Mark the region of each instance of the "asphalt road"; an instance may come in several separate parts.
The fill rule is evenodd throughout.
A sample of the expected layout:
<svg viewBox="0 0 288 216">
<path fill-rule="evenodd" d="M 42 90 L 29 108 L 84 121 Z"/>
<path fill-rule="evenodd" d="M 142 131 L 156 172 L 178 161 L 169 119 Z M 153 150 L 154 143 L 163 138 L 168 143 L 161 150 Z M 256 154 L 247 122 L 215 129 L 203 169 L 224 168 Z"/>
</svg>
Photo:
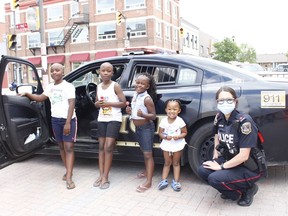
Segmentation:
<svg viewBox="0 0 288 216">
<path fill-rule="evenodd" d="M 88 216 L 101 215 L 105 216 L 112 215 L 129 215 L 134 216 L 141 215 L 169 215 L 173 216 L 184 215 L 202 216 L 206 215 L 221 216 L 231 215 L 236 216 L 267 216 L 275 215 L 280 216 L 288 215 L 288 186 L 287 182 L 288 166 L 269 167 L 269 177 L 258 182 L 259 190 L 254 199 L 254 203 L 249 207 L 240 207 L 235 202 L 221 199 L 218 192 L 201 181 L 194 175 L 188 166 L 182 167 L 181 172 L 181 178 L 182 188 L 181 192 L 174 192 L 170 186 L 162 191 L 157 191 L 157 185 L 161 177 L 162 165 L 157 165 L 155 171 L 152 188 L 143 193 L 136 192 L 136 187 L 144 181 L 135 177 L 138 172 L 143 169 L 143 163 L 113 162 L 110 177 L 111 184 L 109 189 L 103 190 L 93 187 L 93 183 L 98 175 L 98 167 L 96 159 L 83 159 L 77 158 L 75 162 L 75 167 L 73 177 L 77 188 L 68 191 L 62 178 L 64 171 L 60 158 L 57 156 L 50 156 L 38 155 L 24 161 L 13 164 L 5 168 L 0 170 L 0 216 Z M 173 175 L 169 175 L 170 183 Z"/>
</svg>

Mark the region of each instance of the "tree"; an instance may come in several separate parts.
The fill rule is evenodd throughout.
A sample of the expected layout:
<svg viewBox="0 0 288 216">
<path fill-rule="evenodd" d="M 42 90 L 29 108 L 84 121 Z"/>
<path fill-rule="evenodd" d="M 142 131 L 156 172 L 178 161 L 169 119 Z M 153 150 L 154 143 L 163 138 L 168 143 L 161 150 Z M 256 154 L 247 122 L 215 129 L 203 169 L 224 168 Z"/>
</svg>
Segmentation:
<svg viewBox="0 0 288 216">
<path fill-rule="evenodd" d="M 236 61 L 238 56 L 240 52 L 240 49 L 232 39 L 226 38 L 223 41 L 215 43 L 214 45 L 215 51 L 213 54 L 214 54 L 213 59 L 219 60 L 220 61 L 229 63 L 231 61 Z"/>
<path fill-rule="evenodd" d="M 241 44 L 240 47 L 240 51 L 237 58 L 237 61 L 242 62 L 256 63 L 256 52 L 254 48 L 250 47 L 246 44 Z"/>
</svg>

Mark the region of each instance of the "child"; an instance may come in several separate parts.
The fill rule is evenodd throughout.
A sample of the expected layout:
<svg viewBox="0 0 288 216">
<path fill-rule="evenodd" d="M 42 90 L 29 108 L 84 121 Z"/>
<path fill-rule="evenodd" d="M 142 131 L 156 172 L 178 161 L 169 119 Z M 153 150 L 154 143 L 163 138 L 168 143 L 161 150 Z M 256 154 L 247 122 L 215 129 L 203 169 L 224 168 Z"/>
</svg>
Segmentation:
<svg viewBox="0 0 288 216">
<path fill-rule="evenodd" d="M 167 178 L 169 174 L 171 165 L 173 164 L 173 168 L 174 178 L 172 182 L 171 187 L 176 191 L 181 191 L 181 184 L 179 183 L 180 173 L 180 159 L 182 151 L 186 143 L 185 139 L 184 139 L 187 134 L 187 130 L 186 125 L 182 118 L 177 115 L 181 112 L 181 104 L 179 100 L 169 99 L 171 100 L 166 101 L 165 106 L 165 110 L 167 114 L 167 117 L 161 120 L 159 127 L 159 135 L 162 140 L 160 146 L 163 151 L 164 159 L 165 161 L 162 174 L 162 180 L 159 184 L 157 189 L 162 190 L 168 186 Z"/>
<path fill-rule="evenodd" d="M 94 182 L 93 186 L 102 189 L 106 189 L 110 187 L 110 182 L 108 179 L 109 172 L 112 164 L 114 146 L 120 130 L 122 119 L 122 115 L 121 108 L 124 108 L 126 104 L 126 99 L 121 88 L 119 84 L 111 80 L 113 73 L 113 66 L 108 61 L 100 65 L 100 75 L 102 82 L 97 87 L 97 93 L 95 105 L 98 108 L 100 108 L 98 118 L 98 130 L 99 152 L 99 175 L 98 179 Z"/>
<path fill-rule="evenodd" d="M 154 170 L 154 161 L 152 152 L 153 146 L 153 140 L 154 136 L 155 128 L 153 121 L 156 117 L 156 114 L 154 102 L 157 96 L 156 91 L 156 86 L 154 78 L 149 74 L 143 73 L 139 74 L 136 80 L 135 92 L 131 103 L 131 107 L 127 106 L 126 108 L 126 112 L 131 115 L 130 117 L 136 127 L 136 133 L 140 147 L 142 151 L 144 156 L 145 170 L 146 182 L 143 184 L 138 186 L 136 190 L 138 192 L 144 192 L 151 187 L 152 183 L 152 179 Z"/>
<path fill-rule="evenodd" d="M 76 140 L 77 127 L 77 123 L 75 111 L 75 89 L 73 85 L 63 80 L 64 70 L 63 65 L 56 63 L 51 66 L 51 76 L 54 81 L 54 83 L 49 84 L 45 90 L 41 95 L 37 95 L 28 93 L 23 93 L 22 96 L 26 96 L 30 99 L 34 101 L 41 102 L 49 98 L 51 104 L 52 126 L 53 132 L 56 140 L 59 145 L 61 158 L 63 162 L 66 169 L 66 173 L 62 179 L 66 181 L 66 185 L 67 189 L 74 189 L 75 185 L 72 179 L 72 175 L 74 163 L 74 143 Z"/>
</svg>

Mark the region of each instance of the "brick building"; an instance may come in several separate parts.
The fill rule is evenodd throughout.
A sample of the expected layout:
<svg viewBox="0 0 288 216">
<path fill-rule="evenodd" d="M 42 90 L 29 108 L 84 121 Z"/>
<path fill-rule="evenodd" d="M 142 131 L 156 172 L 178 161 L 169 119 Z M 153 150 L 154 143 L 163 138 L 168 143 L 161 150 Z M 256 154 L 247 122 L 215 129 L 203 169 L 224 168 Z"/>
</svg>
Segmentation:
<svg viewBox="0 0 288 216">
<path fill-rule="evenodd" d="M 17 44 L 16 49 L 8 51 L 8 55 L 21 57 L 29 60 L 39 68 L 47 62 L 48 72 L 51 64 L 58 62 L 65 65 L 65 73 L 69 72 L 85 62 L 103 57 L 120 55 L 127 50 L 151 50 L 159 52 L 175 52 L 180 50 L 179 35 L 179 27 L 180 23 L 179 12 L 179 0 L 109 0 L 105 1 L 99 0 L 81 0 L 75 1 L 69 0 L 65 1 L 61 0 L 43 0 L 43 7 L 39 7 L 34 0 L 20 0 L 18 9 L 14 11 L 11 10 L 10 3 L 5 3 L 5 13 L 6 25 L 5 27 L 7 34 L 17 34 Z M 117 25 L 116 14 L 117 11 L 121 12 L 121 23 Z M 39 28 L 41 21 L 41 15 L 44 25 L 43 29 Z M 41 33 L 44 32 L 44 40 L 41 44 Z M 46 51 L 47 59 L 45 56 Z"/>
</svg>

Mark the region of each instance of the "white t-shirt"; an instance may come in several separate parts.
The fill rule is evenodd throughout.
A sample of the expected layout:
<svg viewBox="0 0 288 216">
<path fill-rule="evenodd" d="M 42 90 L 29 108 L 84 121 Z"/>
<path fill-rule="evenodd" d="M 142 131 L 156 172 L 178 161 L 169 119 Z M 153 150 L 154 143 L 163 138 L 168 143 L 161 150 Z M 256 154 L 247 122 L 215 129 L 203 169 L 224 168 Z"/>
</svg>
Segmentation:
<svg viewBox="0 0 288 216">
<path fill-rule="evenodd" d="M 67 118 L 69 106 L 68 99 L 72 99 L 75 98 L 75 88 L 72 84 L 67 82 L 68 81 L 63 80 L 60 84 L 55 85 L 54 83 L 50 83 L 46 88 L 43 93 L 45 95 L 50 98 L 49 99 L 51 104 L 51 113 L 52 117 L 58 118 L 62 118 L 66 119 Z M 76 116 L 74 108 L 72 119 Z"/>
<path fill-rule="evenodd" d="M 160 123 L 159 127 L 164 129 L 164 133 L 168 136 L 176 136 L 181 134 L 181 127 L 182 129 L 186 125 L 182 118 L 178 116 L 177 116 L 174 122 L 170 124 L 168 121 L 168 117 L 163 118 Z M 183 138 L 181 139 L 175 140 L 173 139 L 169 140 L 163 139 L 160 145 L 160 148 L 164 151 L 172 152 L 176 152 L 182 150 L 184 147 L 186 143 L 185 139 Z"/>
</svg>

